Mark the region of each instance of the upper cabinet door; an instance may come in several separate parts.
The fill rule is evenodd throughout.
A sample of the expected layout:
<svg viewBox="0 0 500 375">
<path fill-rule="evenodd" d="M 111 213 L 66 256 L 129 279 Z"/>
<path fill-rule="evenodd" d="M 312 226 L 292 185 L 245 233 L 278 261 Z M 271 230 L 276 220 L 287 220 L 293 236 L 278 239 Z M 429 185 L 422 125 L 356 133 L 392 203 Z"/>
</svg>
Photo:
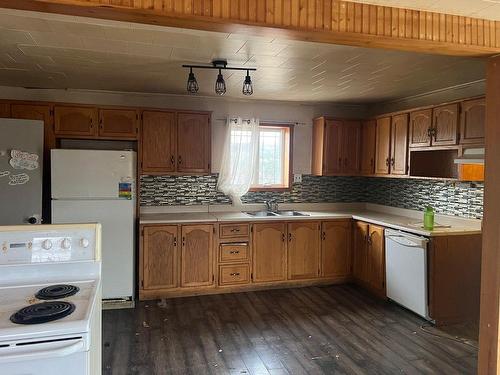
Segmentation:
<svg viewBox="0 0 500 375">
<path fill-rule="evenodd" d="M 93 107 L 56 106 L 54 107 L 55 134 L 59 136 L 90 137 L 95 137 L 97 134 L 97 109 Z"/>
<path fill-rule="evenodd" d="M 156 174 L 171 173 L 176 171 L 176 117 L 174 112 L 144 111 L 142 124 L 140 141 L 141 163 L 141 173 L 145 174 L 149 173 Z"/>
<path fill-rule="evenodd" d="M 288 224 L 288 279 L 309 279 L 318 277 L 320 270 L 320 246 L 319 242 L 320 226 L 319 222 L 310 221 L 308 222 L 292 223 Z"/>
<path fill-rule="evenodd" d="M 359 171 L 359 164 L 360 130 L 361 125 L 359 121 L 344 121 L 342 129 L 342 156 L 343 160 L 342 171 L 343 173 L 352 174 L 357 174 Z"/>
<path fill-rule="evenodd" d="M 427 109 L 425 110 L 416 111 L 410 113 L 409 136 L 409 147 L 420 147 L 431 146 L 432 116 L 432 109 Z"/>
<path fill-rule="evenodd" d="M 432 146 L 456 145 L 458 140 L 458 103 L 444 106 L 433 108 L 433 118 L 432 141 Z"/>
<path fill-rule="evenodd" d="M 366 175 L 370 175 L 375 173 L 375 153 L 376 131 L 376 120 L 370 120 L 362 123 L 361 128 L 361 145 L 360 152 L 361 150 L 360 170 L 361 174 Z"/>
<path fill-rule="evenodd" d="M 484 144 L 485 128 L 485 115 L 486 111 L 485 98 L 480 99 L 461 102 L 461 110 L 460 143 L 463 144 Z"/>
<path fill-rule="evenodd" d="M 391 134 L 391 119 L 392 118 L 388 117 L 377 119 L 376 132 L 376 147 L 375 170 L 375 174 L 389 174 L 390 168 L 390 148 L 391 144 L 390 140 Z"/>
<path fill-rule="evenodd" d="M 178 133 L 177 142 L 177 169 L 180 172 L 205 173 L 210 173 L 211 148 L 210 114 L 188 113 L 179 112 L 178 115 L 178 125 L 177 129 Z"/>
<path fill-rule="evenodd" d="M 391 174 L 400 175 L 407 175 L 408 135 L 408 114 L 402 114 L 392 117 L 391 138 Z"/>
<path fill-rule="evenodd" d="M 323 156 L 324 163 L 323 170 L 323 174 L 328 175 L 338 174 L 342 172 L 343 160 L 341 151 L 342 141 L 342 134 L 343 122 L 335 120 L 325 120 Z"/>
<path fill-rule="evenodd" d="M 0 103 L 0 118 L 9 118 L 10 116 L 10 104 L 8 103 Z"/>
<path fill-rule="evenodd" d="M 99 109 L 99 136 L 104 137 L 126 139 L 136 139 L 138 131 L 138 113 L 136 110 L 118 109 Z"/>
</svg>

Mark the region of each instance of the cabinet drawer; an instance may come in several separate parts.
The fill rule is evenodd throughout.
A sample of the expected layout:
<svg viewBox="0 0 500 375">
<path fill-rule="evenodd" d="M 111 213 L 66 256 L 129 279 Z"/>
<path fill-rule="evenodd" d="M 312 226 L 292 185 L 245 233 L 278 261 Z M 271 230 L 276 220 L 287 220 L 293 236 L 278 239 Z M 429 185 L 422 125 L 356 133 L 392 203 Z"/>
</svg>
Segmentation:
<svg viewBox="0 0 500 375">
<path fill-rule="evenodd" d="M 236 243 L 232 244 L 228 243 L 229 244 L 221 244 L 219 251 L 219 258 L 220 262 L 225 262 L 223 263 L 232 262 L 248 261 L 248 243 Z"/>
<path fill-rule="evenodd" d="M 249 265 L 221 265 L 219 268 L 219 284 L 221 285 L 244 284 L 249 283 L 250 279 L 249 275 L 250 275 Z"/>
<path fill-rule="evenodd" d="M 237 237 L 248 237 L 249 231 L 249 225 L 247 224 L 224 224 L 220 225 L 220 238 Z"/>
</svg>

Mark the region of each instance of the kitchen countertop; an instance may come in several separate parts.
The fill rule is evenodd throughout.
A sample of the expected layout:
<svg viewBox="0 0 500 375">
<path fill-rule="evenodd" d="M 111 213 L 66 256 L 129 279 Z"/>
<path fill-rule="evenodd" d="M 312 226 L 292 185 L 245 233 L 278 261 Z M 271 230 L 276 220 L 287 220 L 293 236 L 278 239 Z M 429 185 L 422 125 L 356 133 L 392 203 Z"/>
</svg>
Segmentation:
<svg viewBox="0 0 500 375">
<path fill-rule="evenodd" d="M 479 220 L 437 215 L 435 220 L 437 224 L 451 225 L 451 227 L 436 227 L 432 232 L 422 228 L 417 224 L 422 222 L 422 213 L 417 211 L 391 208 L 382 206 L 372 207 L 377 205 L 366 205 L 366 208 L 346 209 L 308 210 L 298 209 L 299 212 L 305 213 L 310 216 L 287 216 L 253 217 L 239 211 L 195 212 L 142 213 L 140 217 L 140 224 L 165 224 L 184 223 L 251 222 L 284 221 L 322 220 L 343 219 L 355 219 L 390 228 L 428 237 L 452 235 L 481 234 L 481 221 Z"/>
</svg>

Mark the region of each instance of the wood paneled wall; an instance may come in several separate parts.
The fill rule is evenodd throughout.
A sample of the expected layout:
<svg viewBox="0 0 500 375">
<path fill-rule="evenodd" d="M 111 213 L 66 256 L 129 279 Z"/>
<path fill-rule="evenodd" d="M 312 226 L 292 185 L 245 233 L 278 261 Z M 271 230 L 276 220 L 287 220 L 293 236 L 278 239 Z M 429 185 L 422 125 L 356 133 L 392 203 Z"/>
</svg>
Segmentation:
<svg viewBox="0 0 500 375">
<path fill-rule="evenodd" d="M 460 16 L 335 0 L 28 0 L 20 2 L 16 0 L 0 0 L 0 7 L 8 7 L 78 15 L 181 27 L 220 31 L 239 31 L 233 26 L 240 25 L 247 32 L 267 32 L 247 27 L 256 26 L 278 29 L 286 33 L 278 35 L 297 39 L 344 44 L 389 48 L 458 55 L 492 55 L 500 52 L 500 22 Z"/>
</svg>

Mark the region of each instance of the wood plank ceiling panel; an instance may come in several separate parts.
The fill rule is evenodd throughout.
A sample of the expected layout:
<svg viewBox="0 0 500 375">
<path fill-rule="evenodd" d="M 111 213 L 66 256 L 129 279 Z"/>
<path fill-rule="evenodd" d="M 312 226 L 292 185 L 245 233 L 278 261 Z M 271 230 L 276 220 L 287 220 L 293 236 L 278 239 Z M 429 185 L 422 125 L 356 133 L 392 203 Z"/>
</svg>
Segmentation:
<svg viewBox="0 0 500 375">
<path fill-rule="evenodd" d="M 500 52 L 500 21 L 492 21 L 460 16 L 374 5 L 370 5 L 338 0 L 29 0 L 21 2 L 14 0 L 0 0 L 0 7 L 43 11 L 164 25 L 218 31 L 236 31 L 240 25 L 240 31 L 264 33 L 275 31 L 278 37 L 342 44 L 410 50 L 455 55 L 491 55 Z M 268 29 L 255 28 L 255 26 L 264 27 Z"/>
</svg>

